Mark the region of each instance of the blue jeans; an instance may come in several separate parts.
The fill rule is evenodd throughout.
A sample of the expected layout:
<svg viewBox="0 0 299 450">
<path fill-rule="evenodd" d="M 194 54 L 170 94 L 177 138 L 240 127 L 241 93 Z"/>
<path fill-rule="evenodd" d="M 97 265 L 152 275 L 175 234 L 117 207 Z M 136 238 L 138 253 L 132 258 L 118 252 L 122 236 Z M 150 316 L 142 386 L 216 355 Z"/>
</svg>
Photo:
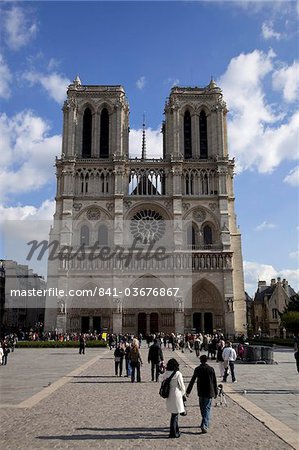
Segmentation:
<svg viewBox="0 0 299 450">
<path fill-rule="evenodd" d="M 199 404 L 202 417 L 202 421 L 200 427 L 203 428 L 208 429 L 209 425 L 210 418 L 211 414 L 212 398 L 204 397 L 199 397 Z"/>
</svg>

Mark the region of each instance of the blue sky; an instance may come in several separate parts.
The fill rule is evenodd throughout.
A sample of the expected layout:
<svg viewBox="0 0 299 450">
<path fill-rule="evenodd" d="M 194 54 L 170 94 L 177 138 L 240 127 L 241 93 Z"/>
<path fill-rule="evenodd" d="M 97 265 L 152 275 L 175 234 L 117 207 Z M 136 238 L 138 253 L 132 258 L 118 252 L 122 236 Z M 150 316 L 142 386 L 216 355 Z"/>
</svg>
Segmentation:
<svg viewBox="0 0 299 450">
<path fill-rule="evenodd" d="M 79 73 L 83 84 L 123 84 L 130 106 L 130 147 L 132 156 L 140 153 L 142 114 L 146 111 L 148 155 L 159 155 L 161 151 L 160 129 L 165 101 L 173 85 L 188 86 L 206 86 L 212 74 L 223 91 L 229 110 L 229 154 L 236 159 L 235 195 L 238 223 L 241 227 L 246 288 L 251 295 L 255 291 L 258 278 L 268 281 L 273 277 L 287 278 L 292 286 L 298 291 L 298 192 L 299 176 L 298 153 L 298 133 L 299 115 L 297 99 L 299 82 L 298 43 L 298 2 L 197 1 L 187 2 L 1 2 L 0 93 L 1 109 L 0 178 L 2 197 L 0 201 L 1 220 L 51 220 L 56 184 L 53 165 L 55 156 L 61 153 L 62 106 L 67 84 Z M 2 258 L 14 258 L 13 251 L 3 247 Z"/>
</svg>

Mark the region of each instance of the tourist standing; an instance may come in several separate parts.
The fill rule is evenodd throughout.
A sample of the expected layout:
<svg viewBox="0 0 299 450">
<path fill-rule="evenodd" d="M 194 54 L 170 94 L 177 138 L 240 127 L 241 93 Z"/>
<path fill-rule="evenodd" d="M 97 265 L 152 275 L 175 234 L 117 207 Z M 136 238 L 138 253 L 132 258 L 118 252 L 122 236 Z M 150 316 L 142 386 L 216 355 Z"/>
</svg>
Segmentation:
<svg viewBox="0 0 299 450">
<path fill-rule="evenodd" d="M 230 370 L 232 379 L 232 382 L 235 383 L 237 382 L 235 375 L 234 366 L 235 361 L 237 357 L 235 350 L 232 347 L 232 343 L 228 341 L 227 340 L 225 348 L 223 350 L 222 355 L 224 362 L 224 373 L 223 382 L 227 381 L 228 374 L 228 370 Z"/>
<path fill-rule="evenodd" d="M 79 339 L 79 354 L 83 354 L 84 356 L 85 352 L 86 342 L 86 338 L 84 334 L 81 333 Z"/>
<path fill-rule="evenodd" d="M 157 339 L 155 337 L 153 344 L 150 346 L 148 354 L 148 363 L 151 363 L 151 380 L 154 381 L 154 379 L 157 383 L 159 379 L 159 373 L 160 375 L 159 368 L 160 362 L 164 360 L 163 355 L 163 353 L 160 345 L 159 344 Z"/>
<path fill-rule="evenodd" d="M 131 383 L 135 382 L 135 372 L 137 372 L 137 382 L 141 382 L 141 370 L 140 370 L 142 363 L 143 365 L 139 349 L 139 344 L 138 339 L 134 338 L 133 341 L 130 351 L 129 357 L 131 366 Z"/>
<path fill-rule="evenodd" d="M 179 438 L 180 434 L 178 422 L 178 418 L 179 414 L 184 413 L 185 409 L 183 399 L 184 394 L 185 396 L 185 387 L 182 374 L 179 370 L 179 364 L 176 359 L 173 358 L 168 361 L 166 368 L 166 372 L 163 377 L 163 380 L 172 376 L 170 383 L 170 389 L 169 396 L 166 400 L 166 407 L 168 412 L 171 413 L 169 438 Z"/>
<path fill-rule="evenodd" d="M 199 403 L 202 419 L 200 427 L 203 433 L 207 433 L 210 422 L 211 416 L 212 399 L 217 397 L 217 382 L 215 373 L 214 369 L 207 364 L 207 355 L 200 355 L 200 366 L 196 367 L 190 382 L 187 388 L 187 398 L 192 390 L 194 384 L 197 379 L 197 391 L 199 399 Z"/>
<path fill-rule="evenodd" d="M 3 353 L 2 360 L 2 365 L 7 365 L 8 352 L 9 353 L 10 353 L 10 349 L 9 349 L 8 344 L 5 339 L 2 344 Z"/>
<path fill-rule="evenodd" d="M 121 344 L 117 344 L 117 346 L 114 352 L 115 370 L 115 375 L 118 376 L 118 371 L 120 377 L 122 376 L 123 364 L 123 359 L 125 355 L 125 352 Z"/>
</svg>

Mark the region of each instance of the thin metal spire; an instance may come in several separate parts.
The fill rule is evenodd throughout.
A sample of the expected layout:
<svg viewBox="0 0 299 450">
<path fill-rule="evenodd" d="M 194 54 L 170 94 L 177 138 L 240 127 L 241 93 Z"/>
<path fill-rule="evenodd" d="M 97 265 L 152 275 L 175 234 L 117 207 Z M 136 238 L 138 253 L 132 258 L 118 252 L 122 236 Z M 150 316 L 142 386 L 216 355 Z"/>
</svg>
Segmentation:
<svg viewBox="0 0 299 450">
<path fill-rule="evenodd" d="M 146 159 L 146 138 L 145 121 L 145 113 L 143 113 L 143 122 L 142 129 L 143 127 L 142 136 L 142 158 L 143 160 Z"/>
</svg>

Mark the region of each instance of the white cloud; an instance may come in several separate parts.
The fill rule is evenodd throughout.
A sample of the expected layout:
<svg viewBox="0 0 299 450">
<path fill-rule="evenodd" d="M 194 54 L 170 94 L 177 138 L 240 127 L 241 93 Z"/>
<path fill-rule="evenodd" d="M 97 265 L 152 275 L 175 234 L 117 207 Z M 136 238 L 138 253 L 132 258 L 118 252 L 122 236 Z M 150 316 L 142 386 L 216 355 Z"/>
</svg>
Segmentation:
<svg viewBox="0 0 299 450">
<path fill-rule="evenodd" d="M 20 206 L 22 205 L 14 206 L 10 206 L 0 205 L 0 220 L 1 222 L 14 220 L 12 221 L 37 220 L 52 220 L 54 212 L 55 206 L 55 201 L 47 199 L 38 207 L 30 205 Z"/>
<path fill-rule="evenodd" d="M 0 187 L 3 197 L 12 193 L 29 192 L 38 189 L 54 179 L 54 170 L 53 165 L 55 157 L 60 153 L 61 141 L 61 136 L 58 135 L 48 136 L 49 126 L 41 117 L 36 116 L 30 111 L 23 111 L 10 118 L 5 114 L 0 114 L 0 132 L 1 136 L 0 147 Z"/>
<path fill-rule="evenodd" d="M 50 97 L 60 104 L 63 102 L 66 97 L 66 93 L 67 87 L 70 83 L 69 79 L 55 72 L 48 75 L 33 71 L 30 71 L 23 74 L 23 78 L 29 82 L 33 85 L 37 84 L 41 84 L 43 88 L 47 91 Z"/>
<path fill-rule="evenodd" d="M 10 95 L 10 84 L 12 80 L 12 75 L 9 68 L 4 59 L 2 55 L 0 53 L 0 97 L 7 99 Z"/>
<path fill-rule="evenodd" d="M 220 77 L 219 84 L 223 90 L 225 100 L 227 101 L 230 112 L 228 119 L 228 130 L 230 154 L 236 157 L 237 172 L 255 167 L 262 173 L 271 173 L 284 159 L 297 160 L 297 131 L 299 124 L 299 110 L 285 117 L 280 114 L 278 108 L 268 104 L 263 83 L 265 79 L 274 69 L 275 53 L 271 50 L 267 53 L 257 50 L 247 54 L 243 53 L 231 60 L 225 73 Z"/>
<path fill-rule="evenodd" d="M 245 289 L 249 294 L 249 295 L 253 296 L 257 289 L 258 280 L 263 280 L 270 284 L 270 279 L 279 277 L 288 281 L 290 286 L 297 292 L 299 288 L 299 269 L 284 269 L 278 270 L 271 265 L 254 262 L 244 261 L 244 267 Z"/>
<path fill-rule="evenodd" d="M 148 158 L 158 158 L 162 157 L 162 134 L 160 129 L 156 130 L 153 130 L 149 127 L 146 131 L 146 153 Z M 130 157 L 141 157 L 142 145 L 142 129 L 136 130 L 132 129 L 130 130 L 129 139 Z"/>
<path fill-rule="evenodd" d="M 166 79 L 168 80 L 165 80 L 164 84 L 171 85 L 171 87 L 178 86 L 179 84 L 179 79 L 177 78 L 170 77 L 168 78 Z"/>
<path fill-rule="evenodd" d="M 141 76 L 136 82 L 136 85 L 139 90 L 141 90 L 145 87 L 146 81 L 146 80 L 145 76 Z"/>
<path fill-rule="evenodd" d="M 29 17 L 25 15 L 25 10 L 18 6 L 13 6 L 11 9 L 4 11 L 3 26 L 4 31 L 5 35 L 5 39 L 8 46 L 13 50 L 18 50 L 23 47 L 27 45 L 32 38 L 36 35 L 37 29 L 37 23 Z"/>
<path fill-rule="evenodd" d="M 262 231 L 266 229 L 271 229 L 276 228 L 276 225 L 272 223 L 266 222 L 268 221 L 263 221 L 262 223 L 258 225 L 255 229 L 257 231 Z"/>
<path fill-rule="evenodd" d="M 3 237 L 3 253 L 2 258 L 15 260 L 22 264 L 29 264 L 38 274 L 46 276 L 47 272 L 47 259 L 46 254 L 39 262 L 36 253 L 30 260 L 26 260 L 31 247 L 28 243 L 35 239 L 39 242 L 49 239 L 49 232 L 51 227 L 55 205 L 55 201 L 51 200 L 46 200 L 38 207 L 27 205 L 23 206 L 19 205 L 15 207 L 0 205 L 0 220 L 1 234 Z"/>
<path fill-rule="evenodd" d="M 269 22 L 263 22 L 262 27 L 262 34 L 265 40 L 273 39 L 280 40 L 282 36 L 282 34 L 278 32 L 274 31 L 273 24 L 270 20 Z"/>
<path fill-rule="evenodd" d="M 289 257 L 293 259 L 297 259 L 298 261 L 299 257 L 299 250 L 292 252 L 289 254 Z"/>
<path fill-rule="evenodd" d="M 291 170 L 287 176 L 285 177 L 283 181 L 295 187 L 299 186 L 299 166 L 296 166 L 295 168 Z"/>
<path fill-rule="evenodd" d="M 299 93 L 299 61 L 294 61 L 292 65 L 289 66 L 285 65 L 281 68 L 275 71 L 272 76 L 272 81 L 274 90 L 281 91 L 283 92 L 283 97 L 286 102 L 292 102 L 297 100 Z"/>
</svg>

